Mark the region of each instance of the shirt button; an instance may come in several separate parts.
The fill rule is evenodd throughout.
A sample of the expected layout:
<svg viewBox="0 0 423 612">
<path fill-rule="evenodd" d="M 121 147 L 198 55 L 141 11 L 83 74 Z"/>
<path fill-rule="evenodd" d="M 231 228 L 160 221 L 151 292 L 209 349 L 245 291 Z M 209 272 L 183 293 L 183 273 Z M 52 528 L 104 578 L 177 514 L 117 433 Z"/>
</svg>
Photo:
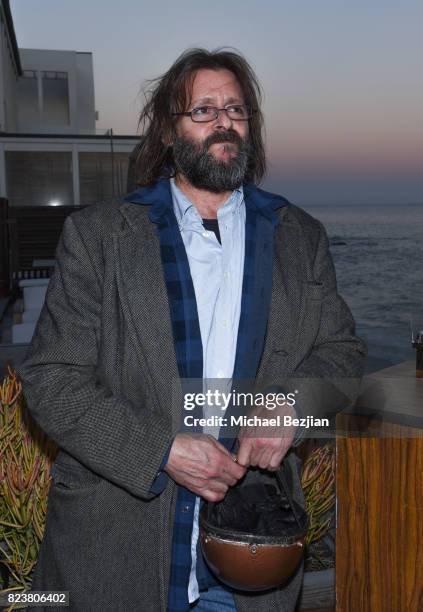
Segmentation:
<svg viewBox="0 0 423 612">
<path fill-rule="evenodd" d="M 202 231 L 202 236 L 204 237 L 208 237 L 209 235 L 210 234 L 206 231 L 204 231 L 203 233 Z"/>
<path fill-rule="evenodd" d="M 190 510 L 190 505 L 185 505 L 181 508 L 181 512 L 184 513 L 188 513 Z"/>
</svg>

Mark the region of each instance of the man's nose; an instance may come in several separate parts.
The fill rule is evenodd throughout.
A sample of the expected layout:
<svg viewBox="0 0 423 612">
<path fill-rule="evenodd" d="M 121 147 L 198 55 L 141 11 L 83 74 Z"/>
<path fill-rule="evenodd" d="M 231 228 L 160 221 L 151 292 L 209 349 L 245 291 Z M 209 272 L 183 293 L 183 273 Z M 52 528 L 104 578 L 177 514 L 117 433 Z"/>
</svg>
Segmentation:
<svg viewBox="0 0 423 612">
<path fill-rule="evenodd" d="M 232 121 L 228 114 L 225 110 L 219 109 L 218 112 L 218 116 L 214 121 L 214 128 L 217 129 L 228 129 L 233 126 L 232 125 Z"/>
</svg>

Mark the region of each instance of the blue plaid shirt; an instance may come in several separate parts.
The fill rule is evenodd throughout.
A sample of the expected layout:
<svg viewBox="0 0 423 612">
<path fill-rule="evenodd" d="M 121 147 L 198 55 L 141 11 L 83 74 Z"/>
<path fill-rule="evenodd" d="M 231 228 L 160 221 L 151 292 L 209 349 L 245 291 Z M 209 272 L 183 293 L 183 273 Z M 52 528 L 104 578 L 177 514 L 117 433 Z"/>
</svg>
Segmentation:
<svg viewBox="0 0 423 612">
<path fill-rule="evenodd" d="M 236 346 L 241 306 L 245 235 L 245 206 L 242 187 L 233 191 L 225 203 L 219 208 L 217 215 L 222 243 L 219 243 L 214 233 L 206 230 L 195 206 L 178 187 L 172 178 L 170 182 L 174 211 L 186 251 L 195 292 L 203 350 L 203 379 L 222 379 L 223 391 L 231 391 L 225 387 L 232 377 L 236 353 Z M 200 588 L 205 588 L 211 583 L 202 566 L 201 552 L 198 548 L 200 497 L 195 500 L 193 527 L 191 542 L 192 565 L 188 587 L 188 598 L 191 603 L 200 597 Z M 202 431 L 218 438 L 219 428 L 207 427 Z"/>
</svg>

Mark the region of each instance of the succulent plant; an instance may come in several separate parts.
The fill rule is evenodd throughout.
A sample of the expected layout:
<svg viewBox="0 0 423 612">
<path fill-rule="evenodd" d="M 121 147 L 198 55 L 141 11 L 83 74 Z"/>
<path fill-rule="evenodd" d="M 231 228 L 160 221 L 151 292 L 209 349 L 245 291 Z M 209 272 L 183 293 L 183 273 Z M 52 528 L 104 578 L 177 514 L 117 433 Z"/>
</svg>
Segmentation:
<svg viewBox="0 0 423 612">
<path fill-rule="evenodd" d="M 57 447 L 34 422 L 25 407 L 21 385 L 17 379 L 16 373 L 9 368 L 8 373 L 0 387 L 0 569 L 0 585 L 3 590 L 24 590 L 29 588 L 43 533 L 47 508 L 47 498 L 50 485 L 50 467 L 57 453 Z"/>
<path fill-rule="evenodd" d="M 329 548 L 322 546 L 322 542 L 333 528 L 334 524 L 336 495 L 335 490 L 335 459 L 334 444 L 330 442 L 323 446 L 315 448 L 310 454 L 304 463 L 301 480 L 306 502 L 306 507 L 309 518 L 309 527 L 306 539 L 307 552 L 309 563 L 306 562 L 306 566 L 314 567 L 313 558 L 319 566 L 325 568 L 333 565 L 334 559 L 333 551 Z"/>
</svg>

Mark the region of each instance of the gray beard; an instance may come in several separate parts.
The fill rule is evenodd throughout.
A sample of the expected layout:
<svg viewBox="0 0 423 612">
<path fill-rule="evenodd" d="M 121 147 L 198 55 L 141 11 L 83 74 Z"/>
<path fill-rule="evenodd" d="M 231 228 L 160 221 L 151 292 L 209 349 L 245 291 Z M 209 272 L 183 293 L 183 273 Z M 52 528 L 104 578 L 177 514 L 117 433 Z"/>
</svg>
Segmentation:
<svg viewBox="0 0 423 612">
<path fill-rule="evenodd" d="M 210 136 L 200 145 L 188 139 L 175 137 L 173 145 L 173 156 L 176 171 L 183 174 L 190 184 L 197 188 L 204 189 L 216 193 L 234 190 L 242 184 L 246 174 L 251 148 L 248 140 L 244 140 L 235 132 L 229 131 L 225 133 L 220 132 Z M 238 146 L 238 154 L 227 162 L 220 161 L 208 152 L 209 146 L 215 143 L 224 141 L 235 142 Z"/>
</svg>

